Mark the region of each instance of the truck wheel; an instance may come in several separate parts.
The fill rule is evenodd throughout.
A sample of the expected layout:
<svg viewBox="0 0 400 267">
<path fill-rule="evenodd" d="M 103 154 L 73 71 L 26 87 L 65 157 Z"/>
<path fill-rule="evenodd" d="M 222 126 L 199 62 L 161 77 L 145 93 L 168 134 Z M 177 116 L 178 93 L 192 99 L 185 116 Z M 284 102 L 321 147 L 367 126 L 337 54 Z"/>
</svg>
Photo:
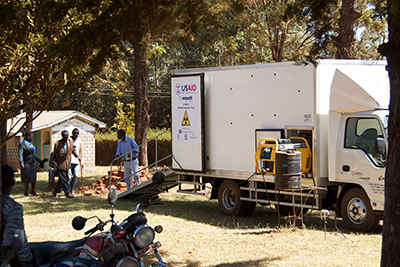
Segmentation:
<svg viewBox="0 0 400 267">
<path fill-rule="evenodd" d="M 357 231 L 370 231 L 376 228 L 379 222 L 380 217 L 375 214 L 371 207 L 369 199 L 363 190 L 359 188 L 354 188 L 345 193 L 341 203 L 341 212 L 343 220 L 347 228 Z"/>
<path fill-rule="evenodd" d="M 247 216 L 251 214 L 254 210 L 256 202 L 252 202 L 244 201 L 240 200 L 241 194 L 240 189 L 238 185 L 235 181 L 231 180 L 225 180 L 221 185 L 218 192 L 218 201 L 220 209 L 224 214 L 228 215 Z"/>
</svg>

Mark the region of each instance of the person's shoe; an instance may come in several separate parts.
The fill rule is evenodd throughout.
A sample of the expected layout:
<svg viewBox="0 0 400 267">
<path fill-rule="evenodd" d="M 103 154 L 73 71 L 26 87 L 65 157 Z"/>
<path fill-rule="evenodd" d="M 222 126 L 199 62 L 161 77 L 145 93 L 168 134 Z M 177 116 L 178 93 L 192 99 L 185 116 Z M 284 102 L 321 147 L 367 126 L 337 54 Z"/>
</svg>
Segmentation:
<svg viewBox="0 0 400 267">
<path fill-rule="evenodd" d="M 33 191 L 32 193 L 31 191 L 31 195 L 35 196 L 39 196 L 38 195 L 37 193 Z"/>
<path fill-rule="evenodd" d="M 52 195 L 54 198 L 58 198 L 58 195 L 57 194 L 53 192 Z"/>
<path fill-rule="evenodd" d="M 24 192 L 24 196 L 27 197 L 28 195 L 27 191 L 25 194 Z"/>
<path fill-rule="evenodd" d="M 70 194 L 65 197 L 67 198 L 73 198 L 75 197 L 71 194 Z"/>
</svg>

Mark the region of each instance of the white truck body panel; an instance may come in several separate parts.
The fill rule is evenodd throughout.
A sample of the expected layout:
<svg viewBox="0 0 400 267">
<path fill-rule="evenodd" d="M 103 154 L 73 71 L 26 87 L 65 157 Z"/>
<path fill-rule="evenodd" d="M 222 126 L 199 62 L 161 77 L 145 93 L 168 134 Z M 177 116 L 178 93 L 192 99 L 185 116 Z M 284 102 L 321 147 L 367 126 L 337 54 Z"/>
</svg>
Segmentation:
<svg viewBox="0 0 400 267">
<path fill-rule="evenodd" d="M 317 65 L 290 62 L 229 67 L 185 69 L 171 70 L 173 82 L 176 75 L 204 74 L 204 123 L 205 169 L 204 175 L 240 179 L 246 179 L 255 172 L 255 162 L 254 157 L 258 140 L 264 135 L 279 138 L 279 129 L 312 129 L 312 152 L 313 156 L 312 171 L 315 185 L 322 186 L 334 182 L 343 182 L 339 177 L 340 167 L 337 159 L 340 142 L 343 135 L 340 125 L 345 114 L 377 109 L 388 109 L 389 99 L 389 81 L 385 61 L 337 60 L 320 60 Z M 183 118 L 172 115 L 172 142 L 174 156 L 190 159 L 190 147 L 183 144 L 175 147 L 177 133 L 183 129 L 179 124 Z M 346 182 L 364 183 L 354 176 Z M 360 160 L 360 155 L 353 151 L 352 160 Z M 184 165 L 178 166 L 175 162 L 172 167 L 177 170 L 188 167 Z M 273 131 L 256 133 L 257 129 L 269 129 Z M 384 173 L 384 168 L 376 168 L 377 173 Z M 364 155 L 362 160 L 369 164 Z M 174 115 L 174 104 L 172 108 Z"/>
</svg>

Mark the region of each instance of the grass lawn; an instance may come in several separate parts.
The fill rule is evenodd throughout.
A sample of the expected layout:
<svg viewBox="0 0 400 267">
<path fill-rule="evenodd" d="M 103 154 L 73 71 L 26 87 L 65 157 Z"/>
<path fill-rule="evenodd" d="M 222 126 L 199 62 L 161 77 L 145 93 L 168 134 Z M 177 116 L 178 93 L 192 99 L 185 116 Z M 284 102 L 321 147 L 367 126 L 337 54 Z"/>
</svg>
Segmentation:
<svg viewBox="0 0 400 267">
<path fill-rule="evenodd" d="M 281 228 L 278 228 L 278 216 L 271 208 L 258 206 L 252 216 L 243 218 L 236 218 L 222 215 L 219 210 L 217 201 L 208 199 L 203 196 L 180 194 L 172 191 L 160 194 L 160 202 L 164 205 L 154 205 L 145 210 L 150 226 L 161 224 L 165 230 L 155 238 L 162 243 L 160 251 L 165 262 L 170 266 L 189 266 L 193 267 L 208 266 L 212 267 L 268 266 L 380 266 L 382 230 L 381 224 L 373 233 L 354 233 L 345 229 L 341 220 L 337 220 L 337 226 L 343 233 L 345 238 L 337 231 L 333 220 L 328 221 L 326 233 L 323 229 L 318 210 L 307 213 L 304 218 L 305 228 L 301 228 L 298 221 L 296 227 L 290 227 L 289 221 L 281 220 Z M 49 240 L 66 241 L 83 237 L 85 231 L 91 228 L 98 222 L 94 219 L 89 220 L 83 230 L 77 231 L 72 228 L 71 223 L 73 217 L 79 215 L 88 217 L 96 215 L 103 220 L 109 219 L 110 210 L 106 195 L 86 197 L 77 193 L 74 199 L 52 198 L 50 192 L 43 192 L 47 185 L 47 172 L 38 173 L 37 191 L 38 197 L 24 197 L 22 184 L 19 177 L 11 195 L 24 206 L 26 232 L 29 241 L 45 241 Z M 137 201 L 118 201 L 115 208 L 115 220 L 120 221 L 132 214 Z M 84 174 L 84 184 L 89 185 L 107 173 L 110 167 L 98 167 L 95 174 Z"/>
</svg>

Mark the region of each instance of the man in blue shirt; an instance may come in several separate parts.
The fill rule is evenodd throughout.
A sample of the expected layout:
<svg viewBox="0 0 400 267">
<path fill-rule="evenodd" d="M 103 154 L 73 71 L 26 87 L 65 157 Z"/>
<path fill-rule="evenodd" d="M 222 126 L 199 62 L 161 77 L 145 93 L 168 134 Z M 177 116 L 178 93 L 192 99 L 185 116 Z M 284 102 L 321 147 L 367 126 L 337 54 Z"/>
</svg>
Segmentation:
<svg viewBox="0 0 400 267">
<path fill-rule="evenodd" d="M 139 166 L 139 162 L 137 158 L 139 150 L 138 145 L 132 137 L 127 137 L 125 130 L 118 130 L 118 139 L 120 139 L 117 146 L 116 157 L 123 156 L 124 162 L 124 179 L 127 186 L 127 191 L 134 187 L 133 186 L 132 177 L 132 173 L 135 180 L 136 186 L 140 184 Z M 127 152 L 132 151 L 131 154 Z"/>
</svg>

